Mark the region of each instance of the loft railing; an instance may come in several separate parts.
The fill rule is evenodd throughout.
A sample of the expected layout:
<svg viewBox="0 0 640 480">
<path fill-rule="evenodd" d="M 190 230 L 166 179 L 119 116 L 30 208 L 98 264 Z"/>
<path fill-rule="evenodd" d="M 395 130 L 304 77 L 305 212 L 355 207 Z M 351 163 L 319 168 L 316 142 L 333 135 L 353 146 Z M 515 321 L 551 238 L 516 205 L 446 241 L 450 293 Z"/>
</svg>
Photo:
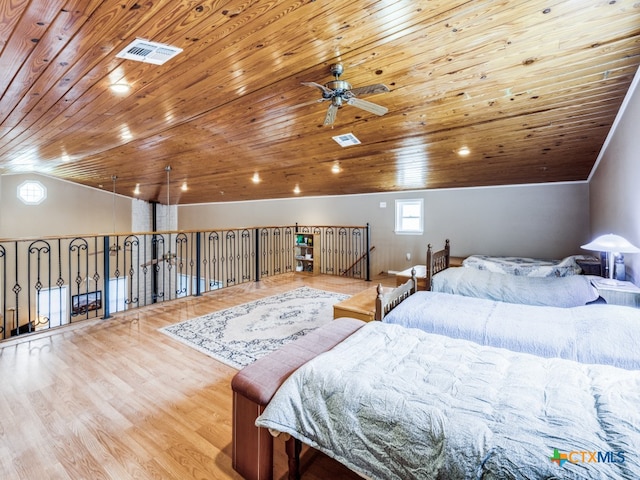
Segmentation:
<svg viewBox="0 0 640 480">
<path fill-rule="evenodd" d="M 296 226 L 260 227 L 206 231 L 133 233 L 112 235 L 0 240 L 0 340 L 93 318 L 108 318 L 113 314 L 161 302 L 171 301 L 186 296 L 197 296 L 210 291 L 295 271 L 294 244 L 296 231 L 318 233 L 321 239 L 321 273 L 332 275 L 345 275 L 370 281 L 369 264 L 369 226 Z"/>
</svg>

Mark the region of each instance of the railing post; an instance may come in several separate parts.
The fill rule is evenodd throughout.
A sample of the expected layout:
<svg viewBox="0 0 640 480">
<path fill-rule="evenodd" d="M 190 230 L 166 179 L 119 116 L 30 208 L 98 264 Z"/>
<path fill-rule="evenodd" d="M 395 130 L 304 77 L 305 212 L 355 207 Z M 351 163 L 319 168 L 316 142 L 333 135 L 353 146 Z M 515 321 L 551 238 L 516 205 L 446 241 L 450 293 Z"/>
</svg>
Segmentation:
<svg viewBox="0 0 640 480">
<path fill-rule="evenodd" d="M 110 284 L 109 280 L 110 264 L 110 240 L 109 236 L 103 236 L 103 252 L 104 282 L 104 291 L 105 293 L 104 298 L 103 313 L 104 311 L 103 319 L 107 319 L 110 318 Z"/>
<path fill-rule="evenodd" d="M 200 281 L 201 277 L 201 232 L 196 232 L 196 291 L 195 296 L 202 296 L 202 290 Z"/>
<path fill-rule="evenodd" d="M 260 248 L 260 241 L 259 228 L 255 228 L 255 233 L 254 231 L 255 237 L 254 243 L 255 253 L 255 280 L 256 282 L 260 280 L 260 254 L 259 256 Z"/>
<path fill-rule="evenodd" d="M 369 223 L 367 223 L 365 229 L 366 227 L 366 261 L 365 265 L 366 271 L 366 281 L 371 281 L 370 274 L 370 239 L 370 228 Z"/>
</svg>

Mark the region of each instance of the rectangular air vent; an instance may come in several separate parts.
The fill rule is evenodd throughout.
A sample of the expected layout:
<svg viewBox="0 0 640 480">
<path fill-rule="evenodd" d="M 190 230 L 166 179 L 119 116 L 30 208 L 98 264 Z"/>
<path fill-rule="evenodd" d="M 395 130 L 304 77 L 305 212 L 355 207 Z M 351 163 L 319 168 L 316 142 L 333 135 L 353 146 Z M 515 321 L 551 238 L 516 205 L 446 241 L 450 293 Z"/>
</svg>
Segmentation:
<svg viewBox="0 0 640 480">
<path fill-rule="evenodd" d="M 339 145 L 343 147 L 360 144 L 361 142 L 351 133 L 341 135 L 332 137 Z"/>
<path fill-rule="evenodd" d="M 136 39 L 115 56 L 120 58 L 161 65 L 184 50 L 180 48 L 165 44 L 140 39 Z"/>
</svg>

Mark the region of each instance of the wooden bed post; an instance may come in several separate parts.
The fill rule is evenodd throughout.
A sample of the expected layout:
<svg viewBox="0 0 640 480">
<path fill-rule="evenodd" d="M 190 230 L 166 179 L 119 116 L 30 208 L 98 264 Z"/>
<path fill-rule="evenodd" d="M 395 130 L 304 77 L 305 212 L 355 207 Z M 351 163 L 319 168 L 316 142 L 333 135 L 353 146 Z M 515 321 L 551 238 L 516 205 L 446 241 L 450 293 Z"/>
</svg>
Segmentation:
<svg viewBox="0 0 640 480">
<path fill-rule="evenodd" d="M 449 268 L 450 264 L 450 243 L 449 239 L 446 239 L 444 248 L 446 261 L 446 267 L 444 268 Z"/>
<path fill-rule="evenodd" d="M 426 262 L 426 273 L 425 286 L 426 290 L 431 291 L 431 281 L 433 269 L 433 258 L 432 245 L 429 243 L 427 247 Z"/>
</svg>

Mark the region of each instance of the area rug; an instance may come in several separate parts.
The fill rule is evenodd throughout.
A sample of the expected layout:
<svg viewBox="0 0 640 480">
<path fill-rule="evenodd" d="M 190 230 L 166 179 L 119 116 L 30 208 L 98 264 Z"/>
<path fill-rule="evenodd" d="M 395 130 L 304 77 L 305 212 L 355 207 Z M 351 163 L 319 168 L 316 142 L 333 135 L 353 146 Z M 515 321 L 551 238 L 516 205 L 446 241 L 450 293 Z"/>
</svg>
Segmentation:
<svg viewBox="0 0 640 480">
<path fill-rule="evenodd" d="M 281 346 L 333 320 L 333 305 L 350 296 L 306 287 L 301 287 L 291 291 L 240 305 L 162 328 L 160 331 L 232 367 L 240 369 Z"/>
</svg>

